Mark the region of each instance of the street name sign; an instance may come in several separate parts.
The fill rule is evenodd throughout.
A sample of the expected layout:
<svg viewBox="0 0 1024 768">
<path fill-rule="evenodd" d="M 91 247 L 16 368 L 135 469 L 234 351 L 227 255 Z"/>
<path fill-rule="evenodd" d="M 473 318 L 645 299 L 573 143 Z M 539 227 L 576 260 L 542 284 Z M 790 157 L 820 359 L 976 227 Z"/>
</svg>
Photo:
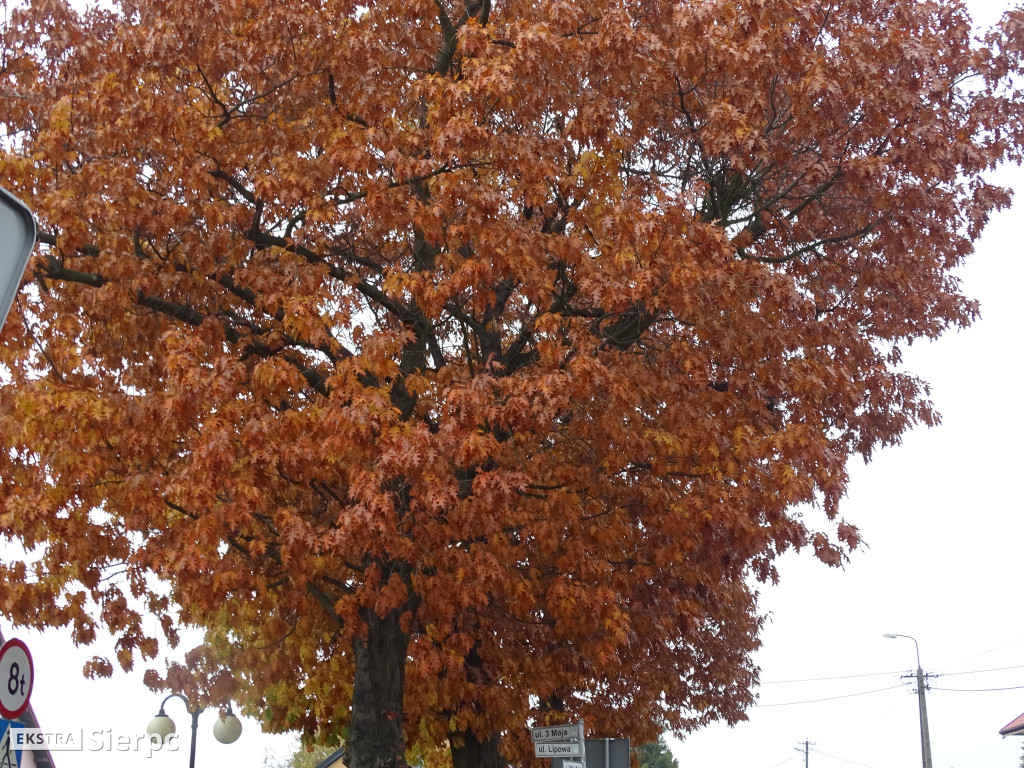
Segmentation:
<svg viewBox="0 0 1024 768">
<path fill-rule="evenodd" d="M 568 766 L 578 768 L 586 768 L 586 759 L 584 741 L 584 727 L 582 722 L 561 725 L 536 727 L 531 729 L 531 738 L 534 744 L 535 757 L 553 758 L 553 763 L 559 763 L 564 768 Z M 579 758 L 579 760 L 567 762 L 562 758 Z"/>
<path fill-rule="evenodd" d="M 579 723 L 565 725 L 537 727 L 533 728 L 531 732 L 531 738 L 533 742 L 548 742 L 583 741 L 582 725 Z"/>
<path fill-rule="evenodd" d="M 24 204 L 0 185 L 0 327 L 2 327 L 17 292 L 31 252 L 36 240 L 36 224 L 31 212 Z"/>
<path fill-rule="evenodd" d="M 580 762 L 571 761 L 563 760 L 562 764 L 562 768 L 585 768 L 584 763 Z"/>
<path fill-rule="evenodd" d="M 545 742 L 534 742 L 535 753 L 535 757 L 582 757 L 585 753 L 582 741 L 545 741 Z"/>
</svg>

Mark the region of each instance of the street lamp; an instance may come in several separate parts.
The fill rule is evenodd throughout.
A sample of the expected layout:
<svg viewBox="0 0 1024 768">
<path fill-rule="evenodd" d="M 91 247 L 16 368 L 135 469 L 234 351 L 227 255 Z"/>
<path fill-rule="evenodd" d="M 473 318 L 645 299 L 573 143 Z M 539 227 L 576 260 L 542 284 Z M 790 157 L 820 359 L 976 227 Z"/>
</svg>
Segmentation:
<svg viewBox="0 0 1024 768">
<path fill-rule="evenodd" d="M 187 711 L 191 716 L 191 740 L 189 768 L 195 768 L 195 761 L 198 725 L 198 717 L 203 710 L 198 707 L 192 709 L 187 698 L 183 694 L 173 693 L 165 698 L 161 704 L 158 714 L 152 720 L 147 728 L 147 733 L 151 736 L 155 735 L 160 737 L 162 744 L 176 729 L 173 721 L 165 712 L 164 706 L 172 698 L 180 698 L 184 703 Z M 220 742 L 226 744 L 232 743 L 239 738 L 242 727 L 240 720 L 232 713 L 229 706 L 226 714 L 218 718 L 213 729 L 215 738 Z"/>
<path fill-rule="evenodd" d="M 900 637 L 910 639 L 914 642 L 917 659 L 917 667 L 916 674 L 918 691 L 922 757 L 923 768 L 932 768 L 932 760 L 928 727 L 925 693 L 925 676 L 921 667 L 919 649 L 916 639 L 911 636 L 894 633 L 886 633 L 882 636 L 892 639 Z"/>
</svg>

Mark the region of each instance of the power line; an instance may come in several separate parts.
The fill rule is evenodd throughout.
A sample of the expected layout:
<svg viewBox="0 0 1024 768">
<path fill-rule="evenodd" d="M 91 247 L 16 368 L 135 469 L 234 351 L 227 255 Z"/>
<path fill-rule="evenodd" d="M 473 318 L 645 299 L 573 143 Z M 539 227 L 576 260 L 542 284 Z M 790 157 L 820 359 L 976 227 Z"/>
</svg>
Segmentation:
<svg viewBox="0 0 1024 768">
<path fill-rule="evenodd" d="M 755 704 L 754 707 L 759 708 L 764 708 L 797 705 L 815 703 L 862 696 L 895 689 L 902 688 L 902 683 L 894 686 L 862 692 L 809 700 L 770 704 Z"/>
<path fill-rule="evenodd" d="M 782 680 L 761 681 L 760 685 L 771 685 L 829 681 L 894 675 L 903 674 L 905 670 L 894 670 L 894 671 L 820 677 Z M 965 675 L 1024 669 L 1024 665 L 977 670 L 971 670 L 956 672 L 948 672 L 938 673 L 942 676 Z"/>
<path fill-rule="evenodd" d="M 937 668 L 953 666 L 968 661 L 982 657 L 1021 642 L 1024 641 L 1024 635 L 977 654 L 963 658 L 958 661 L 941 665 Z"/>
<path fill-rule="evenodd" d="M 825 681 L 883 676 L 901 674 L 902 670 L 897 671 L 868 673 L 823 677 L 769 681 L 762 681 L 760 685 L 784 684 Z"/>
<path fill-rule="evenodd" d="M 1007 671 L 1011 670 L 1024 669 L 1024 665 L 1019 665 L 1017 666 L 1013 666 L 987 669 L 983 670 L 977 670 L 957 672 L 944 672 L 940 674 L 943 676 L 965 675 L 974 674 L 979 674 L 992 672 Z"/>
<path fill-rule="evenodd" d="M 930 690 L 953 692 L 992 692 L 1024 689 L 1024 685 L 1020 686 L 1004 687 L 996 688 L 974 689 L 960 689 L 952 688 L 930 687 Z"/>
<path fill-rule="evenodd" d="M 903 682 L 898 685 L 867 691 L 815 699 L 765 704 L 753 704 L 754 708 L 769 708 L 817 703 L 868 695 L 904 687 Z M 899 672 L 878 672 L 836 676 L 770 681 L 764 681 L 760 685 L 803 683 L 862 678 L 900 674 Z M 1024 689 L 1024 686 L 1017 686 L 994 688 L 972 689 L 961 689 L 930 686 L 930 690 L 954 692 L 993 692 Z M 1006 667 L 945 673 L 945 675 L 957 675 L 980 674 L 1020 669 L 1024 669 L 1024 665 Z"/>
</svg>

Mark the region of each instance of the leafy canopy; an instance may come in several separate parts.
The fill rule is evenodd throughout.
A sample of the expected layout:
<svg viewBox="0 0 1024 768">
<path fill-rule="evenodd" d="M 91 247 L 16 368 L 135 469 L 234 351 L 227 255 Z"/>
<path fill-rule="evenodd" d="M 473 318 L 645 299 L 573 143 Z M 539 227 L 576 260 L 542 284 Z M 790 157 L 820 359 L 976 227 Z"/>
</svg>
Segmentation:
<svg viewBox="0 0 1024 768">
<path fill-rule="evenodd" d="M 795 545 L 836 566 L 859 536 L 838 514 L 849 458 L 898 441 L 911 424 L 935 422 L 925 383 L 899 368 L 901 345 L 970 323 L 978 310 L 953 276 L 991 212 L 1009 200 L 981 174 L 1020 152 L 1021 101 L 1012 89 L 1022 41 L 1020 13 L 978 44 L 960 2 L 921 0 L 653 0 L 355 1 L 125 0 L 79 13 L 60 0 L 36 0 L 11 11 L 3 32 L 0 178 L 37 212 L 43 236 L 0 343 L 0 527 L 31 555 L 0 564 L 0 610 L 21 624 L 73 626 L 77 641 L 91 642 L 98 621 L 118 635 L 117 660 L 124 667 L 158 656 L 151 614 L 173 644 L 177 620 L 207 628 L 211 642 L 189 660 L 209 673 L 200 693 L 213 700 L 240 697 L 275 727 L 345 735 L 361 714 L 398 723 L 397 742 L 470 744 L 504 732 L 507 758 L 528 754 L 522 725 L 564 712 L 641 743 L 659 731 L 741 718 L 757 676 L 750 659 L 760 624 L 747 575 L 775 579 L 774 557 Z M 399 704 L 364 706 L 365 675 L 386 669 L 372 654 L 390 652 Z M 178 668 L 152 684 L 200 685 Z"/>
</svg>

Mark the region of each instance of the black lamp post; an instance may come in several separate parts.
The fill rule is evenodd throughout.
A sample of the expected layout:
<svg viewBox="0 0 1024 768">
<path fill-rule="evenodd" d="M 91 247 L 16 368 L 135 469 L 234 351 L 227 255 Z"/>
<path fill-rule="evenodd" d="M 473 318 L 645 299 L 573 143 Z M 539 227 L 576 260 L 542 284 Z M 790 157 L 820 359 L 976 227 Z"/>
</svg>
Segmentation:
<svg viewBox="0 0 1024 768">
<path fill-rule="evenodd" d="M 203 711 L 200 707 L 191 708 L 189 701 L 183 694 L 172 693 L 163 700 L 158 713 L 149 724 L 146 731 L 150 735 L 156 735 L 160 737 L 162 743 L 171 735 L 175 733 L 175 726 L 173 721 L 165 712 L 164 706 L 172 698 L 180 698 L 184 703 L 187 711 L 191 716 L 191 739 L 189 768 L 195 768 L 195 762 L 199 714 Z M 227 744 L 232 743 L 237 740 L 241 732 L 241 721 L 231 712 L 230 705 L 227 714 L 219 719 L 214 725 L 214 736 L 219 742 Z"/>
</svg>

